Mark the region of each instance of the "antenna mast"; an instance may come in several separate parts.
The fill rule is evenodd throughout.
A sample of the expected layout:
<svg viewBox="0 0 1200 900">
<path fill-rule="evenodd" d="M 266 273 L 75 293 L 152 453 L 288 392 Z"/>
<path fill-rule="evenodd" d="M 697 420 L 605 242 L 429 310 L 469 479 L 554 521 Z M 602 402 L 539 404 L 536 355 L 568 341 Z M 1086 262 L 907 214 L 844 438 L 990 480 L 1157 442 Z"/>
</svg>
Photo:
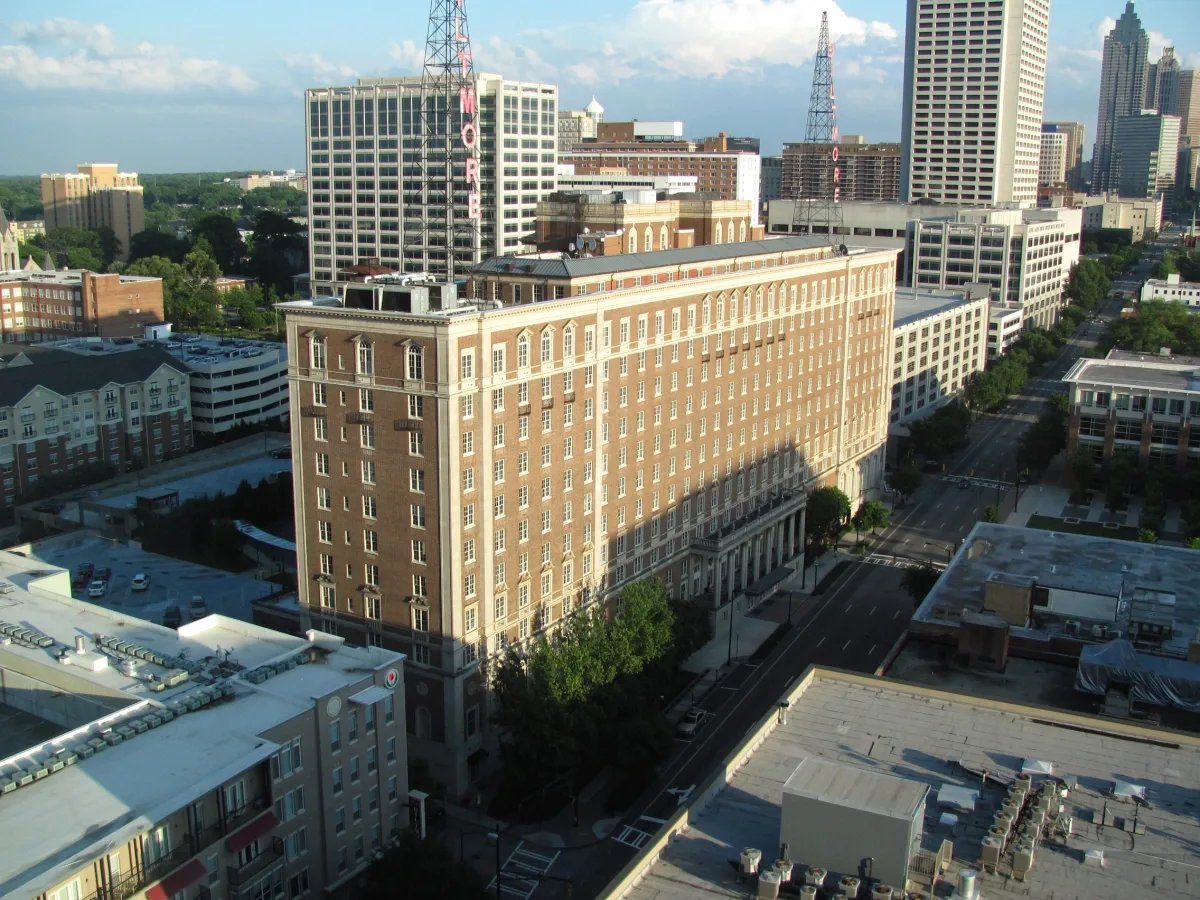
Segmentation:
<svg viewBox="0 0 1200 900">
<path fill-rule="evenodd" d="M 464 0 L 431 0 L 420 100 L 420 209 L 419 269 L 452 280 L 459 271 L 475 264 L 479 256 L 482 208 L 480 186 L 480 141 L 477 89 Z"/>
<path fill-rule="evenodd" d="M 792 233 L 826 233 L 831 244 L 842 244 L 841 231 L 843 223 L 840 193 L 839 134 L 836 119 L 837 110 L 833 79 L 833 62 L 834 48 L 829 38 L 828 14 L 823 12 L 816 55 L 805 136 L 805 150 L 800 159 L 800 195 L 795 202 Z"/>
</svg>

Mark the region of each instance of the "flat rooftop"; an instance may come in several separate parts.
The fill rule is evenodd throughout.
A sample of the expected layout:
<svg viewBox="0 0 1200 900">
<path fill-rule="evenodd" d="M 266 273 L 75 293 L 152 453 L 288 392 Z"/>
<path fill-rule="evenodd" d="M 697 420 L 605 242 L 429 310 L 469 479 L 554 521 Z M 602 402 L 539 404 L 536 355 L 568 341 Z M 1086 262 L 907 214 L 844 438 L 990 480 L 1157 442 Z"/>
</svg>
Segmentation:
<svg viewBox="0 0 1200 900">
<path fill-rule="evenodd" d="M 241 367 L 246 364 L 234 361 L 253 359 L 259 362 L 286 363 L 286 345 L 281 342 L 262 341 L 239 338 L 227 338 L 211 335 L 180 333 L 174 333 L 162 340 L 76 338 L 46 342 L 41 345 L 86 356 L 99 356 L 132 351 L 149 347 L 166 351 L 176 360 L 185 363 L 188 369 L 206 370 L 218 367 Z"/>
<path fill-rule="evenodd" d="M 783 725 L 773 711 L 726 762 L 728 783 L 718 774 L 718 793 L 698 785 L 692 803 L 667 824 L 678 833 L 661 847 L 651 840 L 607 895 L 635 900 L 689 900 L 704 896 L 748 896 L 729 863 L 744 846 L 761 848 L 765 868 L 773 861 L 780 838 L 780 805 L 784 785 L 803 758 L 817 756 L 873 773 L 898 777 L 930 788 L 922 847 L 933 852 L 945 841 L 953 841 L 953 858 L 942 880 L 952 886 L 960 869 L 978 869 L 983 837 L 1004 800 L 1006 786 L 1031 759 L 1050 763 L 1054 777 L 1077 779 L 1065 803 L 1065 814 L 1073 817 L 1073 833 L 1065 846 L 1041 840 L 1025 882 L 1012 879 L 1003 861 L 996 874 L 980 873 L 977 884 L 982 897 L 1119 898 L 1200 897 L 1200 880 L 1196 876 L 1196 809 L 1200 799 L 1200 739 L 1152 728 L 963 695 L 830 670 L 810 669 L 784 698 L 791 704 Z M 973 812 L 961 812 L 953 825 L 942 825 L 935 796 L 946 785 L 980 792 Z M 1147 804 L 1139 806 L 1110 796 L 1116 780 L 1144 787 Z M 803 847 L 791 847 L 796 880 L 822 860 L 805 858 Z M 1104 867 L 1084 861 L 1086 852 L 1103 850 Z M 1097 828 L 1092 817 L 1113 813 L 1113 826 Z M 1137 815 L 1137 836 L 1121 827 Z M 989 772 L 986 785 L 978 774 Z"/>
<path fill-rule="evenodd" d="M 0 833 L 5 834 L 5 852 L 0 855 L 0 896 L 36 896 L 67 877 L 82 858 L 98 857 L 105 847 L 125 841 L 234 775 L 269 757 L 278 747 L 261 734 L 312 709 L 317 699 L 359 683 L 372 671 L 401 664 L 402 655 L 377 648 L 346 648 L 337 637 L 315 634 L 303 639 L 216 615 L 172 629 L 70 598 L 70 573 L 12 553 L 0 552 L 0 578 L 13 589 L 0 595 L 0 665 L 8 690 L 9 709 L 24 705 L 30 743 L 0 760 Z M 57 726 L 49 736 L 45 725 L 51 721 Z"/>
<path fill-rule="evenodd" d="M 968 292 L 948 290 L 931 290 L 908 287 L 897 287 L 895 294 L 894 326 L 901 326 L 947 311 L 956 307 L 983 300 L 985 297 L 972 297 Z"/>
<path fill-rule="evenodd" d="M 9 283 L 18 283 L 54 285 L 80 285 L 83 274 L 92 274 L 102 278 L 112 277 L 104 273 L 96 273 L 83 269 L 58 269 L 56 270 L 41 270 L 33 271 L 17 270 L 6 272 L 0 272 L 0 282 Z M 161 281 L 158 277 L 118 274 L 119 283 Z"/>
<path fill-rule="evenodd" d="M 1018 586 L 1035 582 L 1038 587 L 1113 598 L 1118 614 L 1104 640 L 1127 634 L 1134 592 L 1141 589 L 1173 594 L 1174 636 L 1161 645 L 1166 655 L 1187 656 L 1188 642 L 1200 626 L 1200 582 L 1196 578 L 1199 560 L 1195 550 L 983 522 L 975 524 L 949 565 L 913 616 L 913 622 L 956 630 L 964 611 L 977 612 L 983 610 L 987 582 Z M 1079 614 L 1056 616 L 1048 609 L 1027 627 L 1012 627 L 1013 636 L 1045 641 L 1064 634 L 1067 619 L 1087 619 Z"/>
<path fill-rule="evenodd" d="M 1193 393 L 1200 391 L 1200 358 L 1183 356 L 1164 356 L 1113 350 L 1103 359 L 1079 359 L 1062 381 L 1069 383 L 1104 385 L 1118 387 L 1141 388 Z"/>
</svg>

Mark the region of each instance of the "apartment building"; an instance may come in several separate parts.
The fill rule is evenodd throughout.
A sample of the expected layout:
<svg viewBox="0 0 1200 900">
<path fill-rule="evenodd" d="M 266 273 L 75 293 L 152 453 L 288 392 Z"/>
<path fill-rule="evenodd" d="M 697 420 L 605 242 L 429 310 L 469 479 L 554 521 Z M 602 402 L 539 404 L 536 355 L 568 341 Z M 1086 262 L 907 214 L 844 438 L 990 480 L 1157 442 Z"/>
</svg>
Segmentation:
<svg viewBox="0 0 1200 900">
<path fill-rule="evenodd" d="M 604 109 L 594 96 L 583 110 L 560 110 L 558 120 L 558 136 L 560 153 L 565 153 L 585 141 L 594 140 L 597 136 L 597 130 L 604 113 Z"/>
<path fill-rule="evenodd" d="M 987 286 L 973 285 L 965 291 L 927 291 L 911 288 L 897 288 L 896 293 L 893 332 L 892 394 L 890 420 L 894 424 L 925 417 L 956 396 L 974 373 L 983 371 L 987 360 L 989 303 Z"/>
<path fill-rule="evenodd" d="M 1143 241 L 1146 231 L 1159 231 L 1163 220 L 1164 203 L 1161 195 L 1144 198 L 1128 198 L 1111 195 L 1101 195 L 1083 198 L 1081 207 L 1083 231 L 1116 229 L 1127 231 L 1131 242 Z"/>
<path fill-rule="evenodd" d="M 1004 0 L 998 3 L 975 0 L 908 0 L 905 36 L 905 72 L 901 147 L 905 150 L 900 195 L 906 202 L 927 199 L 944 202 L 998 204 L 1003 203 L 1034 204 L 1036 200 L 1048 37 L 1049 0 Z"/>
<path fill-rule="evenodd" d="M 1039 160 L 1038 181 L 1039 186 L 1060 184 L 1065 182 L 1067 169 L 1067 137 L 1065 133 L 1054 130 L 1047 130 L 1043 127 Z"/>
<path fill-rule="evenodd" d="M 1020 304 L 1025 321 L 1046 329 L 1055 323 L 1064 301 L 1064 292 L 1071 268 L 1079 260 L 1081 217 L 1079 209 L 1055 208 L 1049 209 L 959 209 L 950 216 L 918 219 L 909 224 L 907 263 L 912 287 L 931 289 L 956 288 L 973 282 L 989 285 L 994 299 Z"/>
<path fill-rule="evenodd" d="M 1015 344 L 1024 328 L 1024 314 L 1020 304 L 994 300 L 990 305 L 988 317 L 988 359 L 994 359 L 1004 354 Z"/>
<path fill-rule="evenodd" d="M 1042 128 L 1043 134 L 1050 132 L 1058 132 L 1065 136 L 1064 154 L 1066 169 L 1066 182 L 1073 191 L 1082 191 L 1086 189 L 1086 183 L 1083 177 L 1083 147 L 1085 136 L 1085 126 L 1078 122 L 1057 121 L 1043 123 Z"/>
<path fill-rule="evenodd" d="M 489 721 L 482 661 L 555 625 L 585 604 L 616 597 L 630 581 L 656 574 L 675 598 L 705 605 L 718 623 L 747 606 L 745 588 L 802 552 L 806 490 L 836 484 L 856 501 L 880 485 L 888 413 L 895 251 L 837 251 L 809 236 L 774 240 L 589 258 L 495 258 L 474 272 L 463 303 L 452 286 L 383 280 L 347 287 L 343 299 L 284 303 L 289 346 L 301 625 L 344 635 L 352 642 L 402 648 L 409 656 L 410 752 L 427 760 L 453 796 L 463 795 L 482 767 Z"/>
<path fill-rule="evenodd" d="M 841 169 L 839 196 L 844 201 L 899 201 L 900 195 L 901 148 L 899 143 L 868 143 L 860 136 L 849 135 L 843 137 L 838 147 L 838 164 Z M 830 190 L 827 173 L 830 146 L 826 144 L 813 145 L 801 142 L 783 144 L 780 197 L 795 199 L 819 199 Z"/>
<path fill-rule="evenodd" d="M 1186 305 L 1191 310 L 1200 310 L 1200 283 L 1183 282 L 1179 273 L 1168 274 L 1167 279 L 1149 279 L 1143 283 L 1139 298 L 1141 302 L 1158 300 Z"/>
<path fill-rule="evenodd" d="M 285 418 L 289 414 L 287 360 L 286 348 L 279 342 L 226 338 L 198 334 L 172 333 L 169 325 L 163 324 L 146 329 L 145 339 L 136 342 L 95 339 L 82 339 L 53 342 L 53 348 L 90 358 L 106 355 L 121 355 L 151 347 L 170 355 L 173 367 L 188 375 L 192 433 L 198 435 L 214 436 L 238 427 Z"/>
<path fill-rule="evenodd" d="M 763 239 L 764 227 L 753 223 L 755 205 L 748 201 L 708 199 L 701 195 L 676 195 L 660 200 L 653 191 L 619 191 L 603 193 L 556 194 L 538 204 L 536 242 L 539 252 L 556 251 L 577 255 L 610 255 Z"/>
<path fill-rule="evenodd" d="M 112 338 L 140 337 L 147 322 L 161 322 L 164 314 L 162 280 L 158 278 L 117 274 L 99 274 L 84 270 L 45 270 L 35 269 L 0 272 L 0 343 L 30 343 L 84 335 Z"/>
<path fill-rule="evenodd" d="M 366 260 L 392 273 L 444 271 L 445 249 L 441 245 L 445 179 L 431 162 L 428 186 L 423 181 L 418 161 L 422 143 L 421 76 L 361 79 L 353 86 L 316 88 L 306 91 L 306 159 L 309 182 L 308 207 L 312 293 L 336 293 L 338 284 L 348 280 L 343 271 Z M 536 203 L 555 190 L 554 176 L 557 159 L 558 94 L 555 85 L 512 81 L 495 74 L 477 74 L 480 163 L 479 171 L 481 214 L 478 241 L 455 248 L 457 262 L 467 267 L 485 258 L 529 249 L 523 238 L 534 231 Z M 465 189 L 455 194 L 455 217 L 466 218 L 469 200 Z M 427 234 L 425 224 L 436 223 Z"/>
<path fill-rule="evenodd" d="M 192 449 L 192 429 L 188 374 L 169 355 L 156 350 L 133 350 L 119 355 L 90 357 L 48 348 L 5 346 L 0 351 L 0 508 L 9 507 L 44 478 L 63 475 L 85 465 L 105 464 L 121 471 L 152 465 Z"/>
<path fill-rule="evenodd" d="M 1068 454 L 1081 446 L 1088 448 L 1098 461 L 1121 451 L 1135 454 L 1142 464 L 1182 471 L 1200 466 L 1200 389 L 1195 374 L 1200 367 L 1199 358 L 1146 355 L 1114 350 L 1105 359 L 1080 359 L 1063 379 L 1070 391 L 1070 416 L 1068 426 Z"/>
<path fill-rule="evenodd" d="M 723 200 L 753 200 L 757 225 L 761 175 L 761 157 L 756 153 L 728 149 L 724 141 L 713 145 L 713 149 L 701 149 L 694 142 L 666 141 L 655 143 L 637 141 L 605 143 L 599 141 L 594 144 L 584 144 L 563 155 L 561 161 L 574 166 L 575 173 L 658 177 L 696 176 L 696 190 L 703 192 L 714 192 Z"/>
<path fill-rule="evenodd" d="M 77 173 L 41 174 L 41 191 L 45 228 L 73 227 L 84 229 L 105 226 L 112 229 L 120 245 L 117 257 L 128 260 L 131 236 L 145 229 L 143 191 L 136 173 L 119 172 L 116 163 L 85 163 L 77 166 Z"/>
<path fill-rule="evenodd" d="M 394 833 L 410 824 L 402 655 L 378 648 L 351 648 L 329 633 L 294 637 L 214 614 L 172 629 L 71 598 L 71 572 L 4 551 L 0 566 L 7 592 L 0 628 L 0 708 L 7 724 L 0 741 L 0 824 L 5 830 L 5 852 L 0 855 L 0 895 L 43 900 L 142 898 L 149 900 L 300 898 L 344 894 Z"/>
</svg>

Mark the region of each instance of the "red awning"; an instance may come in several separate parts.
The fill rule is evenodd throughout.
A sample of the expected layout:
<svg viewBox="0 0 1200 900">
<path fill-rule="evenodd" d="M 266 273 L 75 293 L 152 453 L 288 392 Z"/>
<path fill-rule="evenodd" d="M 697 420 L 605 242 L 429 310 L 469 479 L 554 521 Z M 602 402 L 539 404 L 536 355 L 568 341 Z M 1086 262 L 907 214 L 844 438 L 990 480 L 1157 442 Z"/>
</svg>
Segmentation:
<svg viewBox="0 0 1200 900">
<path fill-rule="evenodd" d="M 236 853 L 248 846 L 254 841 L 270 833 L 280 822 L 272 810 L 268 810 L 263 814 L 229 837 L 225 843 L 227 850 Z"/>
<path fill-rule="evenodd" d="M 207 871 L 203 863 L 197 859 L 192 859 L 182 867 L 157 884 L 148 889 L 145 894 L 147 900 L 167 900 L 176 894 L 205 877 Z"/>
</svg>

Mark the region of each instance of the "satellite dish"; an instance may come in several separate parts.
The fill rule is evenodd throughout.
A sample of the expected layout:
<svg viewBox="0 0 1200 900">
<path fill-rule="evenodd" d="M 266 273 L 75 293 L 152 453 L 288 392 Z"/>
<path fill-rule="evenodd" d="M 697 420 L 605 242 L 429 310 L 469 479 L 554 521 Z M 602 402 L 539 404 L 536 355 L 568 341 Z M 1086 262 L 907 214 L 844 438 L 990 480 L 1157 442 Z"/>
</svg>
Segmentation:
<svg viewBox="0 0 1200 900">
<path fill-rule="evenodd" d="M 577 248 L 575 243 L 569 243 L 568 248 L 569 252 L 575 252 Z"/>
</svg>

